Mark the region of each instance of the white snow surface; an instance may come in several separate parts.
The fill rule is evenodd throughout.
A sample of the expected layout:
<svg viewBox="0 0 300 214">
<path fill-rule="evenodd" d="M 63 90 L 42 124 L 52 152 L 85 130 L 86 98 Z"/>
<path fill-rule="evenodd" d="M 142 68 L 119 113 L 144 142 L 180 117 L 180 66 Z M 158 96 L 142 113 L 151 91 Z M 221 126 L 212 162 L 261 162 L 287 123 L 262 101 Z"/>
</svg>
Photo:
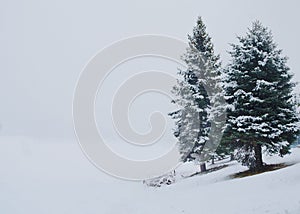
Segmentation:
<svg viewBox="0 0 300 214">
<path fill-rule="evenodd" d="M 55 142 L 48 142 L 26 138 L 15 138 L 1 137 L 0 142 L 0 213 L 7 214 L 61 214 L 65 213 L 80 214 L 160 214 L 192 214 L 196 213 L 203 214 L 261 214 L 265 213 L 276 214 L 300 214 L 300 148 L 294 148 L 291 155 L 281 158 L 276 156 L 263 158 L 266 163 L 293 163 L 294 165 L 275 171 L 238 179 L 232 179 L 228 176 L 247 169 L 236 162 L 230 162 L 226 160 L 219 162 L 215 165 L 229 164 L 229 166 L 220 170 L 203 175 L 198 175 L 188 178 L 183 177 L 194 173 L 198 168 L 192 164 L 183 164 L 176 171 L 176 183 L 158 188 L 149 187 L 139 182 L 122 180 L 109 176 L 98 169 L 87 160 L 76 142 L 67 143 Z"/>
</svg>

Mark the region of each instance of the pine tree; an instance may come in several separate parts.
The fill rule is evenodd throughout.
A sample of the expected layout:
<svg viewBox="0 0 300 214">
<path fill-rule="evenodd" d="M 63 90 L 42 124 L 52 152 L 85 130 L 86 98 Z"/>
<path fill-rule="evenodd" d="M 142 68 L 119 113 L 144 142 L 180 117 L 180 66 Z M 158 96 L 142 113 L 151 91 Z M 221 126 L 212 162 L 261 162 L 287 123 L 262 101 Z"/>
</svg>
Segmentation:
<svg viewBox="0 0 300 214">
<path fill-rule="evenodd" d="M 224 138 L 233 148 L 237 149 L 236 158 L 252 170 L 258 170 L 263 167 L 262 152 L 263 148 L 267 154 L 278 154 L 282 156 L 289 153 L 290 146 L 295 140 L 299 131 L 298 124 L 298 119 L 295 110 L 294 102 L 292 100 L 292 92 L 294 85 L 291 81 L 292 76 L 287 65 L 287 58 L 282 56 L 282 50 L 279 50 L 273 40 L 272 33 L 257 20 L 248 31 L 245 37 L 238 37 L 239 44 L 232 44 L 232 50 L 230 53 L 232 59 L 226 71 L 227 75 L 226 86 L 226 98 L 231 107 L 228 112 L 227 127 Z"/>
<path fill-rule="evenodd" d="M 189 44 L 186 52 L 182 57 L 188 68 L 179 72 L 182 79 L 178 81 L 178 85 L 174 87 L 174 92 L 177 97 L 177 99 L 173 101 L 181 107 L 179 110 L 170 114 L 176 121 L 177 127 L 174 134 L 178 139 L 179 149 L 183 162 L 190 161 L 194 161 L 200 164 L 201 171 L 206 171 L 205 161 L 211 157 L 213 143 L 208 148 L 208 142 L 218 142 L 217 135 L 214 140 L 209 138 L 209 133 L 211 129 L 223 125 L 222 122 L 218 122 L 219 112 L 225 107 L 220 105 L 223 95 L 221 85 L 219 84 L 221 76 L 221 65 L 219 61 L 219 56 L 214 54 L 214 48 L 210 36 L 206 33 L 206 28 L 200 16 L 193 30 L 193 34 L 188 36 Z M 211 123 L 211 121 L 216 121 L 217 123 Z"/>
</svg>

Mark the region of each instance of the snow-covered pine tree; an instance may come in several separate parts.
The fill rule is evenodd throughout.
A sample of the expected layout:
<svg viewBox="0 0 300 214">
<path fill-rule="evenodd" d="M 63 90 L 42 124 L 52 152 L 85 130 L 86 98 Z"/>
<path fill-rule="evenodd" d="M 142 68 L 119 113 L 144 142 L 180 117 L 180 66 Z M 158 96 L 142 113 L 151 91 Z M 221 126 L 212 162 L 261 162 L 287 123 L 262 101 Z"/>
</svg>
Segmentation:
<svg viewBox="0 0 300 214">
<path fill-rule="evenodd" d="M 209 140 L 216 142 L 218 141 L 217 136 L 213 139 L 209 139 L 208 134 L 211 128 L 212 120 L 216 121 L 213 126 L 223 126 L 222 122 L 218 122 L 220 109 L 225 107 L 220 105 L 222 101 L 223 96 L 221 84 L 221 65 L 219 60 L 219 56 L 214 54 L 214 48 L 210 36 L 206 33 L 206 28 L 200 16 L 193 30 L 193 34 L 188 36 L 189 44 L 186 52 L 182 57 L 187 66 L 187 70 L 181 70 L 179 73 L 182 78 L 178 81 L 178 85 L 174 87 L 174 93 L 177 97 L 177 99 L 173 101 L 180 106 L 179 110 L 170 114 L 176 121 L 177 128 L 174 133 L 178 140 L 179 149 L 183 162 L 190 161 L 194 161 L 199 164 L 201 171 L 206 171 L 205 161 L 211 157 L 213 148 L 206 148 L 205 146 Z M 207 92 L 207 88 L 212 91 Z"/>
<path fill-rule="evenodd" d="M 295 93 L 293 97 L 294 106 L 296 113 L 299 119 L 300 117 L 300 95 L 299 93 Z M 296 140 L 293 144 L 294 146 L 298 144 L 300 144 L 300 135 L 298 135 Z"/>
<path fill-rule="evenodd" d="M 228 113 L 228 125 L 224 138 L 236 148 L 236 158 L 253 170 L 258 170 L 263 167 L 262 148 L 269 154 L 278 154 L 282 156 L 289 153 L 290 144 L 294 142 L 299 131 L 298 124 L 298 119 L 292 99 L 292 91 L 295 84 L 291 82 L 292 75 L 287 65 L 287 58 L 282 56 L 282 50 L 279 50 L 273 40 L 272 33 L 257 20 L 248 31 L 245 37 L 238 37 L 239 43 L 231 45 L 233 49 L 230 53 L 232 58 L 227 70 L 226 93 L 226 97 L 231 107 Z"/>
</svg>

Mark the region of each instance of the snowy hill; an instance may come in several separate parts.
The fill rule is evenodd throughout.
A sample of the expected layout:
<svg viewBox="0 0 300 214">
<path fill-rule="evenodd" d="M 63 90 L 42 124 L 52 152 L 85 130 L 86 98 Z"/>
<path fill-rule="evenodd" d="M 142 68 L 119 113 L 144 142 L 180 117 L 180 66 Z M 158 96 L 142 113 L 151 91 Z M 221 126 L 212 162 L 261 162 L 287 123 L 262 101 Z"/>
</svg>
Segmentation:
<svg viewBox="0 0 300 214">
<path fill-rule="evenodd" d="M 26 213 L 35 214 L 86 213 L 91 214 L 95 213 L 112 214 L 128 213 L 133 214 L 151 214 L 155 213 L 162 214 L 180 214 L 184 213 L 189 214 L 199 213 L 204 214 L 261 214 L 265 213 L 300 214 L 300 200 L 299 196 L 300 186 L 300 148 L 293 148 L 292 154 L 282 159 L 274 156 L 265 158 L 266 163 L 289 163 L 294 165 L 278 170 L 243 178 L 231 179 L 230 175 L 247 169 L 234 162 L 225 162 L 217 164 L 228 164 L 229 166 L 217 171 L 202 175 L 198 175 L 188 178 L 181 178 L 195 172 L 196 167 L 188 164 L 180 166 L 176 171 L 176 183 L 158 188 L 149 187 L 139 182 L 124 181 L 109 176 L 95 168 L 85 157 L 76 143 L 43 142 L 26 138 L 1 138 L 0 145 L 0 212 L 9 214 Z"/>
</svg>

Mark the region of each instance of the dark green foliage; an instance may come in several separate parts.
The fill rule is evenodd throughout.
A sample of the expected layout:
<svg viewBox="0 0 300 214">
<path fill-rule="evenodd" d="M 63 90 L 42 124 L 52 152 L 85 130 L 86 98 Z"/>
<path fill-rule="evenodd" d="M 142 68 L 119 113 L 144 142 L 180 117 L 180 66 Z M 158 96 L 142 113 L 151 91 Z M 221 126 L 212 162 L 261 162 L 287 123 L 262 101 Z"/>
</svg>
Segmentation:
<svg viewBox="0 0 300 214">
<path fill-rule="evenodd" d="M 220 74 L 220 67 L 219 56 L 215 56 L 213 45 L 209 36 L 206 31 L 206 27 L 200 17 L 199 17 L 196 25 L 193 30 L 193 34 L 188 36 L 189 46 L 182 58 L 187 65 L 187 69 L 179 72 L 183 79 L 182 81 L 178 81 L 178 85 L 174 87 L 174 94 L 177 95 L 178 99 L 173 101 L 181 107 L 181 109 L 170 114 L 176 121 L 177 127 L 174 134 L 178 139 L 179 150 L 183 161 L 194 161 L 201 162 L 201 154 L 203 151 L 204 146 L 208 139 L 208 134 L 210 130 L 210 125 L 208 110 L 211 109 L 209 96 L 203 83 L 209 78 L 211 79 L 215 78 L 213 85 L 217 81 Z"/>
<path fill-rule="evenodd" d="M 284 155 L 288 153 L 291 145 L 295 140 L 299 131 L 297 124 L 298 120 L 292 100 L 292 92 L 294 85 L 291 81 L 292 76 L 286 64 L 287 58 L 282 56 L 282 52 L 273 41 L 271 32 L 259 22 L 254 22 L 252 27 L 248 32 L 245 37 L 238 37 L 239 44 L 233 44 L 231 54 L 232 60 L 226 71 L 227 75 L 226 84 L 226 98 L 231 107 L 228 112 L 227 128 L 221 145 L 229 145 L 229 148 L 237 149 L 237 158 L 244 164 L 254 169 L 263 166 L 260 162 L 261 153 L 259 148 L 263 148 L 268 154 L 275 154 Z"/>
</svg>

